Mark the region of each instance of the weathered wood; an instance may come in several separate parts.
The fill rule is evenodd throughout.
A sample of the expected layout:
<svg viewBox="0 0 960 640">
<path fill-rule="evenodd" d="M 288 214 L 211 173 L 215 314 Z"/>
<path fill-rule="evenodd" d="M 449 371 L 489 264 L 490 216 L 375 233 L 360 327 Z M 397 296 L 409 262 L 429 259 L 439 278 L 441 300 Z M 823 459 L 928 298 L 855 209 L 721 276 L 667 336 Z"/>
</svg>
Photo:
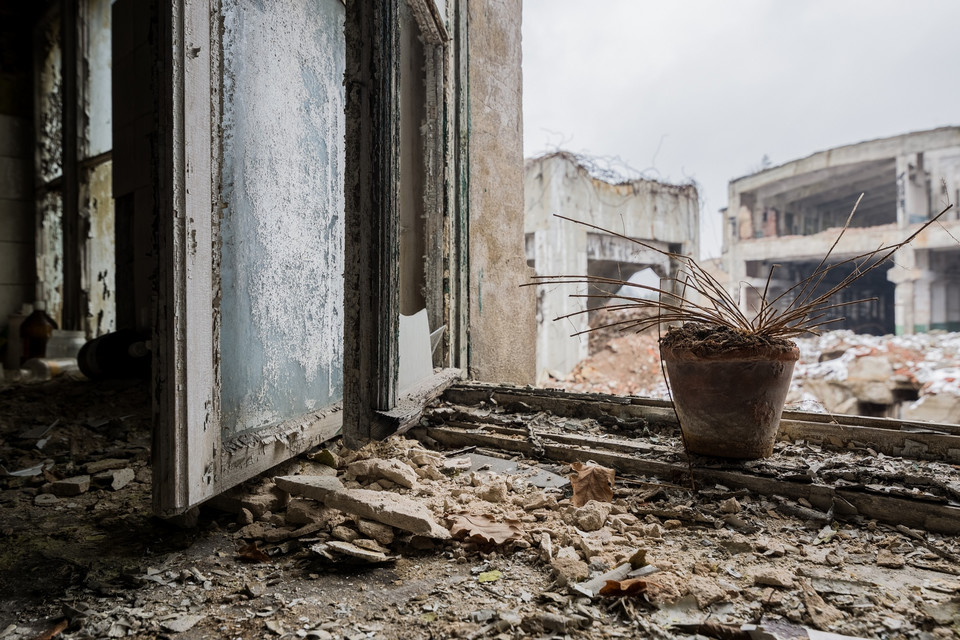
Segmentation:
<svg viewBox="0 0 960 640">
<path fill-rule="evenodd" d="M 802 440 L 843 449 L 853 446 L 867 446 L 882 454 L 916 459 L 960 461 L 960 426 L 946 424 L 803 412 L 784 412 L 778 435 L 780 441 Z M 443 395 L 449 402 L 475 406 L 482 401 L 504 406 L 521 401 L 536 411 L 548 411 L 557 415 L 578 418 L 594 418 L 611 417 L 623 420 L 642 419 L 653 429 L 678 429 L 678 422 L 670 402 L 660 400 L 513 387 L 470 382 L 452 387 Z"/>
<path fill-rule="evenodd" d="M 344 359 L 344 435 L 348 446 L 357 446 L 374 436 L 377 410 L 389 410 L 395 405 L 398 361 L 399 266 L 398 199 L 399 177 L 399 76 L 397 3 L 348 0 L 346 4 L 345 34 L 346 50 L 345 98 L 346 122 L 345 195 L 345 254 L 351 257 L 345 262 Z"/>
<path fill-rule="evenodd" d="M 176 515 L 217 493 L 215 479 L 221 443 L 214 385 L 213 287 L 211 261 L 212 233 L 212 137 L 210 7 L 207 0 L 180 0 L 161 5 L 162 60 L 164 64 L 160 124 L 162 154 L 159 175 L 161 200 L 159 225 L 160 277 L 157 353 L 158 416 L 153 449 L 154 507 L 158 515 Z"/>
<path fill-rule="evenodd" d="M 427 405 L 439 397 L 451 385 L 463 378 L 462 370 L 454 368 L 447 368 L 440 371 L 416 384 L 402 397 L 398 401 L 396 407 L 388 411 L 377 412 L 381 431 L 377 436 L 384 437 L 393 433 L 402 434 L 418 423 Z"/>
<path fill-rule="evenodd" d="M 803 498 L 824 511 L 834 507 L 837 517 L 859 515 L 894 525 L 901 524 L 934 532 L 955 535 L 960 533 L 960 508 L 947 504 L 874 494 L 869 492 L 804 482 L 794 482 L 755 475 L 746 472 L 693 467 L 693 477 L 700 484 L 721 484 L 732 489 L 746 489 L 761 495 L 788 497 L 794 499 Z M 621 472 L 655 476 L 680 485 L 691 470 L 686 463 L 672 463 L 638 458 L 621 452 L 575 445 L 546 443 L 542 448 L 542 455 L 551 460 L 568 462 L 592 460 Z M 514 437 L 442 427 L 422 427 L 412 431 L 448 446 L 477 445 L 532 455 L 534 447 L 525 437 Z"/>
<path fill-rule="evenodd" d="M 885 428 L 852 425 L 847 423 L 835 424 L 787 419 L 783 419 L 780 424 L 778 440 L 801 440 L 826 444 L 839 449 L 846 449 L 852 446 L 866 446 L 886 455 L 917 459 L 942 460 L 960 462 L 960 436 L 941 433 L 897 431 Z"/>
<path fill-rule="evenodd" d="M 265 471 L 318 444 L 334 437 L 340 432 L 343 422 L 343 413 L 341 407 L 335 406 L 328 409 L 311 413 L 282 423 L 273 427 L 261 429 L 224 441 L 221 471 L 217 484 L 225 489 Z"/>
</svg>

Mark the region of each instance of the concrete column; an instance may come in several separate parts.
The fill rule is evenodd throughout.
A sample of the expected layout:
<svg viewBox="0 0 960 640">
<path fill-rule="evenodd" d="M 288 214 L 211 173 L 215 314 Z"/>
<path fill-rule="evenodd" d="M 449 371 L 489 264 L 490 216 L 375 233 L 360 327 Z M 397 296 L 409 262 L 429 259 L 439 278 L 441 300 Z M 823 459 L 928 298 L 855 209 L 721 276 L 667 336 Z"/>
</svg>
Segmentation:
<svg viewBox="0 0 960 640">
<path fill-rule="evenodd" d="M 887 278 L 896 285 L 894 297 L 895 323 L 895 331 L 897 335 L 912 334 L 915 322 L 914 317 L 914 305 L 915 299 L 913 274 L 915 263 L 915 250 L 908 245 L 898 250 L 896 263 L 887 273 Z"/>
<path fill-rule="evenodd" d="M 547 284 L 539 287 L 537 313 L 541 329 L 537 335 L 537 382 L 543 382 L 548 374 L 567 375 L 577 363 L 588 355 L 588 335 L 570 337 L 575 333 L 585 330 L 589 327 L 587 313 L 560 320 L 554 319 L 586 308 L 586 300 L 569 297 L 573 294 L 586 292 L 586 285 L 561 285 Z M 585 228 L 558 220 L 547 229 L 535 232 L 534 239 L 537 274 L 576 276 L 586 274 L 588 269 L 586 249 L 587 236 Z"/>
<path fill-rule="evenodd" d="M 934 279 L 930 285 L 930 304 L 931 308 L 929 330 L 938 329 L 947 330 L 947 290 L 948 282 L 942 279 Z"/>
<path fill-rule="evenodd" d="M 897 216 L 898 226 L 902 228 L 929 218 L 930 210 L 930 200 L 927 182 L 927 174 L 924 168 L 924 160 L 923 153 L 899 155 L 896 160 L 897 198 Z"/>
<path fill-rule="evenodd" d="M 925 333 L 931 328 L 931 285 L 936 275 L 929 268 L 930 259 L 928 250 L 917 249 L 915 253 L 915 268 L 912 274 L 914 285 L 913 333 Z"/>
</svg>

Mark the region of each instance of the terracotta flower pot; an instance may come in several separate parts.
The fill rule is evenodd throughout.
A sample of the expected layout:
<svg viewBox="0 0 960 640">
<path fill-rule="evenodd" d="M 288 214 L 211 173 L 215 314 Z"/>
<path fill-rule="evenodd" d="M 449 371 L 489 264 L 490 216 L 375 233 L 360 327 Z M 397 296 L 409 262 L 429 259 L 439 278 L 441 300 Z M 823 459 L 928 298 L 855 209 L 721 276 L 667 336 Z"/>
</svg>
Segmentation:
<svg viewBox="0 0 960 640">
<path fill-rule="evenodd" d="M 767 458 L 772 454 L 782 412 L 795 364 L 799 357 L 799 351 L 795 345 L 788 347 L 774 345 L 729 349 L 714 353 L 693 352 L 690 348 L 661 345 L 661 355 L 688 452 L 701 455 L 745 459 Z"/>
</svg>

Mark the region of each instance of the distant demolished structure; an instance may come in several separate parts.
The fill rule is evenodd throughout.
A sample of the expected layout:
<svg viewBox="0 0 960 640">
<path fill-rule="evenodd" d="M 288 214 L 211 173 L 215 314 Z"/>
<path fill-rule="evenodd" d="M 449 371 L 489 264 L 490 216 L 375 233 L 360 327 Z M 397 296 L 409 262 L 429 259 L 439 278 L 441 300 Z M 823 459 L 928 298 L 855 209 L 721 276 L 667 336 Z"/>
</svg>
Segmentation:
<svg viewBox="0 0 960 640">
<path fill-rule="evenodd" d="M 772 264 L 779 264 L 770 283 L 770 300 L 787 291 L 792 285 L 812 273 L 832 245 L 861 192 L 865 195 L 847 232 L 829 259 L 832 264 L 901 240 L 951 202 L 956 207 L 885 263 L 840 294 L 836 302 L 876 297 L 876 301 L 831 310 L 838 321 L 825 327 L 875 335 L 920 333 L 938 329 L 960 331 L 960 202 L 960 127 L 945 127 L 839 147 L 730 181 L 728 207 L 721 212 L 725 215 L 723 264 L 732 286 L 740 288 L 741 303 L 746 312 L 754 312 Z M 851 265 L 835 269 L 831 280 L 820 285 L 826 289 L 849 273 Z M 785 303 L 795 292 L 784 295 Z"/>
<path fill-rule="evenodd" d="M 556 218 L 556 214 L 597 225 L 664 250 L 696 257 L 699 253 L 699 200 L 695 185 L 673 185 L 645 179 L 618 180 L 609 172 L 592 171 L 589 160 L 567 152 L 557 152 L 527 160 L 525 164 L 525 238 L 527 263 L 540 275 L 591 275 L 626 280 L 636 273 L 650 268 L 660 279 L 676 274 L 677 265 L 664 255 L 613 235 L 603 233 Z M 570 337 L 588 328 L 588 313 L 558 321 L 553 319 L 599 304 L 583 299 L 569 298 L 571 294 L 588 292 L 582 285 L 540 285 L 537 294 L 537 380 L 542 383 L 549 376 L 563 377 L 588 355 L 588 336 Z"/>
</svg>

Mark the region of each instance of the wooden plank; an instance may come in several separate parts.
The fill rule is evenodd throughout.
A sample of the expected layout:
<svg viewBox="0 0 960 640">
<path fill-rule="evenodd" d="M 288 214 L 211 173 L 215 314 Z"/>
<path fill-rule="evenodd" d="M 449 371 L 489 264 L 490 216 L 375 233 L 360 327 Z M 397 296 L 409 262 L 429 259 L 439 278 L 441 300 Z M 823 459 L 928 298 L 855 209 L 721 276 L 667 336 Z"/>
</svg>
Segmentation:
<svg viewBox="0 0 960 640">
<path fill-rule="evenodd" d="M 917 459 L 960 461 L 960 425 L 928 423 L 801 412 L 785 412 L 778 436 L 781 441 L 808 441 L 844 449 L 854 446 L 867 446 L 885 455 Z M 521 402 L 536 411 L 548 411 L 557 415 L 575 418 L 593 418 L 644 419 L 652 429 L 678 429 L 678 421 L 670 403 L 666 401 L 595 394 L 586 394 L 488 384 L 468 383 L 454 386 L 443 395 L 449 402 L 476 406 L 481 402 L 495 402 L 498 406 L 506 408 Z"/>
<path fill-rule="evenodd" d="M 427 405 L 435 400 L 450 386 L 463 378 L 463 371 L 455 368 L 446 368 L 421 381 L 408 390 L 406 394 L 398 400 L 397 404 L 392 410 L 376 412 L 379 418 L 378 432 L 373 437 L 382 438 L 393 433 L 402 434 L 418 423 Z"/>
<path fill-rule="evenodd" d="M 833 507 L 837 517 L 859 515 L 894 525 L 901 524 L 934 532 L 952 535 L 960 534 L 960 508 L 951 505 L 882 495 L 849 489 L 836 489 L 826 485 L 782 480 L 735 471 L 696 467 L 691 470 L 697 483 L 721 484 L 732 489 L 747 489 L 760 495 L 788 497 L 794 499 L 803 498 L 824 511 Z M 592 460 L 615 469 L 619 472 L 654 476 L 676 484 L 684 484 L 684 479 L 690 476 L 690 468 L 684 463 L 670 463 L 639 458 L 626 453 L 574 445 L 548 443 L 541 447 L 540 455 L 555 461 L 568 462 Z M 456 447 L 471 445 L 483 446 L 532 455 L 535 447 L 528 439 L 441 427 L 420 427 L 411 432 L 423 439 L 428 438 L 445 445 Z"/>
<path fill-rule="evenodd" d="M 343 422 L 343 408 L 338 405 L 286 421 L 273 427 L 261 429 L 237 436 L 223 443 L 222 469 L 219 485 L 230 487 L 267 470 L 337 435 L 341 430 Z"/>
<path fill-rule="evenodd" d="M 777 439 L 792 441 L 802 440 L 827 444 L 839 449 L 846 449 L 852 446 L 868 447 L 885 455 L 915 459 L 940 460 L 960 462 L 960 436 L 939 433 L 895 431 L 891 429 L 782 419 Z"/>
</svg>

